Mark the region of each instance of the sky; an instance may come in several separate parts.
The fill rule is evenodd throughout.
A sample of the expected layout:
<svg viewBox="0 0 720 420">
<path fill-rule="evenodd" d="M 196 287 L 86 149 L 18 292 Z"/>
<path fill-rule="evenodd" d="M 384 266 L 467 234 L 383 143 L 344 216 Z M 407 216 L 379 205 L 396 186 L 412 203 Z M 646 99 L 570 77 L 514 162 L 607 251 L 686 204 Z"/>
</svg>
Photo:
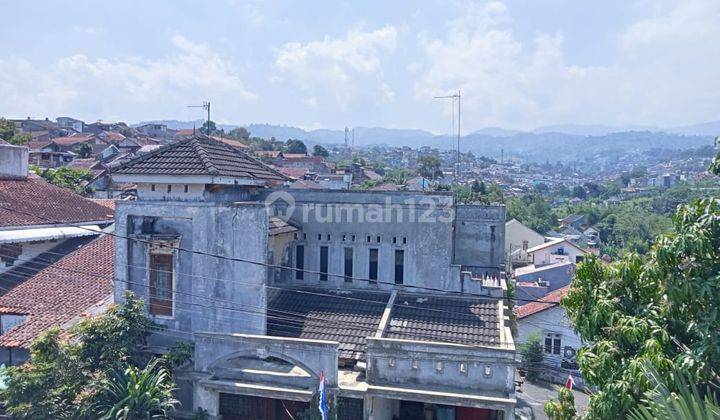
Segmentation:
<svg viewBox="0 0 720 420">
<path fill-rule="evenodd" d="M 720 119 L 720 0 L 629 0 L 391 1 L 243 1 L 237 0 L 173 1 L 40 1 L 2 1 L 4 19 L 0 29 L 0 116 L 11 118 L 72 116 L 89 121 L 193 120 L 203 118 L 203 110 L 186 107 L 208 100 L 212 102 L 213 120 L 223 123 L 265 123 L 296 126 L 308 129 L 362 126 L 423 129 L 439 133 L 451 132 L 452 102 L 433 97 L 462 91 L 462 133 L 488 127 L 526 129 L 555 124 L 649 125 L 667 127 Z"/>
</svg>

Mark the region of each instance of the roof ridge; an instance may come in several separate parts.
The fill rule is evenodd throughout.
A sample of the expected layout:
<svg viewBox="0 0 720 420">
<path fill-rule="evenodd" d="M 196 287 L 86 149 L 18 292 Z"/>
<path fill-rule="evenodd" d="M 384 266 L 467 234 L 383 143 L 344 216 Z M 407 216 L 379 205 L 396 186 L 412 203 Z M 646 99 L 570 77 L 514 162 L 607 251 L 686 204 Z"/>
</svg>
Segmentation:
<svg viewBox="0 0 720 420">
<path fill-rule="evenodd" d="M 110 173 L 118 171 L 127 167 L 134 164 L 142 162 L 158 154 L 170 149 L 177 147 L 185 142 L 190 140 L 181 140 L 179 141 L 163 145 L 160 147 L 147 153 L 137 156 L 133 158 L 113 169 L 107 168 Z"/>
<path fill-rule="evenodd" d="M 208 171 L 210 173 L 214 175 L 218 174 L 219 172 L 218 168 L 215 166 L 209 157 L 207 152 L 202 146 L 199 140 L 201 139 L 206 140 L 210 140 L 209 138 L 205 138 L 197 136 L 191 138 L 190 143 L 193 147 L 195 151 L 198 155 L 203 165 Z"/>
</svg>

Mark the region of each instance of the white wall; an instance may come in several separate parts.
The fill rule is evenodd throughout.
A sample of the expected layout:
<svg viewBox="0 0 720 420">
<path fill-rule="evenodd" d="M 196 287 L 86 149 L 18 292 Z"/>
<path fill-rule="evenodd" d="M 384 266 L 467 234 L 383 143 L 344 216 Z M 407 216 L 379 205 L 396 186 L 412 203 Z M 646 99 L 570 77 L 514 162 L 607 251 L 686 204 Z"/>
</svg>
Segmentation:
<svg viewBox="0 0 720 420">
<path fill-rule="evenodd" d="M 523 248 L 523 241 L 528 241 L 528 249 L 545 243 L 544 236 L 522 224 L 522 223 L 514 219 L 506 222 L 505 233 L 505 249 L 506 255 L 515 250 Z"/>
<path fill-rule="evenodd" d="M 582 256 L 586 254 L 585 252 L 566 242 L 561 242 L 559 243 L 533 252 L 533 261 L 536 266 L 551 264 L 568 261 L 575 263 L 577 260 L 577 256 Z M 563 255 L 558 255 L 559 248 L 563 248 Z"/>
<path fill-rule="evenodd" d="M 203 199 L 203 193 L 205 188 L 205 184 L 145 184 L 137 184 L 138 198 L 144 200 L 168 200 L 191 201 L 198 201 Z M 171 185 L 171 192 L 168 192 L 168 185 Z M 188 192 L 185 192 L 185 185 L 188 187 Z M 155 189 L 153 192 L 153 185 Z"/>
<path fill-rule="evenodd" d="M 560 367 L 565 346 L 569 346 L 577 351 L 582 345 L 581 337 L 575 332 L 563 308 L 557 306 L 552 308 L 545 310 L 517 321 L 518 329 L 518 343 L 525 343 L 533 333 L 539 333 L 541 341 L 544 346 L 544 338 L 547 333 L 557 333 L 561 334 L 561 355 L 551 355 L 545 354 L 544 363 Z"/>
</svg>

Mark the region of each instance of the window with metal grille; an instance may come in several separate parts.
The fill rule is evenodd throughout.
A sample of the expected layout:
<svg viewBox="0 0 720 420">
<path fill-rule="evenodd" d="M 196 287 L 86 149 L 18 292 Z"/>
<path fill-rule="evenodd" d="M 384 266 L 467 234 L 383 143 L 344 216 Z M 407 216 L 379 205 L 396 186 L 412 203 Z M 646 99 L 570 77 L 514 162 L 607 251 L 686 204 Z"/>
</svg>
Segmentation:
<svg viewBox="0 0 720 420">
<path fill-rule="evenodd" d="M 169 253 L 151 253 L 150 257 L 149 302 L 149 311 L 151 315 L 173 316 L 173 255 Z"/>
</svg>

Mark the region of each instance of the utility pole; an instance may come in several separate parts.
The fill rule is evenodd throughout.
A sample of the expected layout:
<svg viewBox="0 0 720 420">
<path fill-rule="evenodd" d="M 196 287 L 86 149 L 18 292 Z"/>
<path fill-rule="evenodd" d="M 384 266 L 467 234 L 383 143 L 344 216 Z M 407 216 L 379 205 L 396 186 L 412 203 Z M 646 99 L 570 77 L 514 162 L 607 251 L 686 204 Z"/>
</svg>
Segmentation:
<svg viewBox="0 0 720 420">
<path fill-rule="evenodd" d="M 205 102 L 205 100 L 202 105 L 196 105 L 188 106 L 188 108 L 202 108 L 206 110 L 207 112 L 207 131 L 206 135 L 210 135 L 210 120 L 211 122 L 210 112 L 211 108 L 210 101 Z"/>
<path fill-rule="evenodd" d="M 457 106 L 458 104 L 457 115 L 458 118 L 457 123 L 457 153 L 455 169 L 454 174 L 456 183 L 459 183 L 460 177 L 460 137 L 461 105 L 461 92 L 459 89 L 457 92 L 451 95 L 441 96 L 437 96 L 433 98 L 438 99 L 452 99 L 453 111 L 454 111 L 455 100 L 457 99 Z"/>
</svg>

